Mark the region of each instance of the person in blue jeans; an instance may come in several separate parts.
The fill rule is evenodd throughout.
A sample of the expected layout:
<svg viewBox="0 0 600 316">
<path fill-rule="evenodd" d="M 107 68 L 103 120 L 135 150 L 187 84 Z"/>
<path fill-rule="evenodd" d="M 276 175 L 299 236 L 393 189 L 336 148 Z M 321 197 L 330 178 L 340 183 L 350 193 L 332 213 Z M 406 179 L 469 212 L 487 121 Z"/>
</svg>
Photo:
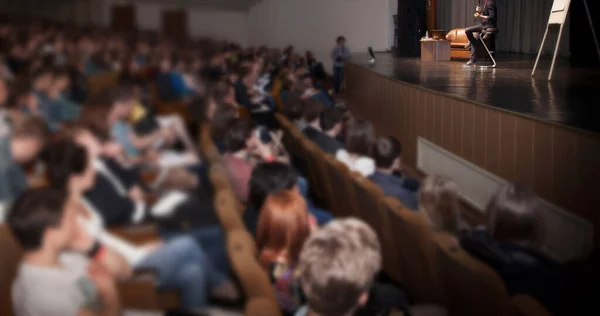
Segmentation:
<svg viewBox="0 0 600 316">
<path fill-rule="evenodd" d="M 271 194 L 295 188 L 304 196 L 309 208 L 309 212 L 315 217 L 320 226 L 326 224 L 334 218 L 330 212 L 318 208 L 307 199 L 308 185 L 305 179 L 298 176 L 292 167 L 287 164 L 276 162 L 270 163 L 263 163 L 256 166 L 253 170 L 249 185 L 250 187 L 249 191 L 248 208 L 243 215 L 243 219 L 247 229 L 251 234 L 255 235 L 259 213 L 267 197 Z"/>
<path fill-rule="evenodd" d="M 345 45 L 346 40 L 344 36 L 339 36 L 336 41 L 336 46 L 333 48 L 330 56 L 333 62 L 334 85 L 334 89 L 335 93 L 339 93 L 340 91 L 343 78 L 344 62 L 351 57 L 350 51 Z"/>
</svg>

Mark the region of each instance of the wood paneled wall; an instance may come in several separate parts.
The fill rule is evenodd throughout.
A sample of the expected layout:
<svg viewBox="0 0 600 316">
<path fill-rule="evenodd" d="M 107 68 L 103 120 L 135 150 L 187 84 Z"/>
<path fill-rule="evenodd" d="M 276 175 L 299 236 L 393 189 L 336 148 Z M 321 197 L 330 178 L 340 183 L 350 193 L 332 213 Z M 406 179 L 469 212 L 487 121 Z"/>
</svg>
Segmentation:
<svg viewBox="0 0 600 316">
<path fill-rule="evenodd" d="M 416 169 L 417 149 L 417 137 L 423 137 L 484 169 L 509 181 L 516 181 L 530 186 L 544 199 L 592 222 L 595 229 L 595 246 L 599 245 L 600 237 L 597 232 L 600 224 L 600 135 L 590 133 L 464 100 L 426 89 L 378 74 L 366 68 L 351 63 L 346 66 L 347 106 L 354 115 L 371 120 L 379 135 L 388 135 L 397 137 L 403 145 L 403 163 Z"/>
</svg>

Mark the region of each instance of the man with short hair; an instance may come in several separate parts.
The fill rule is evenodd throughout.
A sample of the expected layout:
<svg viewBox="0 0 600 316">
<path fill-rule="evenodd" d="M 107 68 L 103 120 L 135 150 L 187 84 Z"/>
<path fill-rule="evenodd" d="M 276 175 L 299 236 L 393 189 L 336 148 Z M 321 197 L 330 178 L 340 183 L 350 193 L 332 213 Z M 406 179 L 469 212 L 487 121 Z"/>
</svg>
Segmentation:
<svg viewBox="0 0 600 316">
<path fill-rule="evenodd" d="M 393 173 L 401 169 L 401 161 L 400 157 L 401 151 L 401 146 L 399 142 L 391 137 L 380 137 L 377 141 L 374 147 L 373 154 L 377 169 L 373 174 L 369 176 L 369 179 L 376 184 L 383 190 L 385 195 L 393 196 L 402 202 L 408 208 L 414 210 L 418 210 L 418 198 L 416 193 L 408 189 L 403 178 L 397 176 Z"/>
<path fill-rule="evenodd" d="M 333 155 L 337 154 L 337 151 L 344 148 L 343 144 L 336 138 L 341 134 L 343 126 L 343 113 L 340 109 L 332 107 L 326 109 L 320 113 L 318 120 L 318 128 L 311 125 L 303 131 L 305 135 L 326 153 Z"/>
<path fill-rule="evenodd" d="M 72 315 L 85 316 L 94 315 L 115 316 L 121 313 L 117 290 L 113 277 L 99 263 L 93 262 L 93 258 L 101 255 L 94 245 L 94 241 L 81 227 L 76 220 L 76 208 L 68 207 L 67 196 L 60 191 L 45 188 L 27 191 L 16 200 L 7 218 L 8 226 L 24 251 L 24 255 L 12 287 L 12 298 L 14 311 L 18 315 L 42 315 L 55 316 Z"/>
<path fill-rule="evenodd" d="M 318 231 L 313 233 L 304 244 L 299 259 L 298 273 L 307 302 L 307 306 L 302 307 L 295 316 L 317 315 L 328 316 L 353 315 L 355 311 L 366 304 L 369 298 L 369 291 L 382 264 L 381 247 L 376 234 L 366 223 L 354 218 L 334 220 Z"/>
<path fill-rule="evenodd" d="M 345 61 L 351 57 L 350 50 L 345 46 L 346 41 L 345 37 L 339 36 L 336 41 L 336 45 L 333 49 L 330 56 L 333 61 L 334 85 L 334 89 L 336 94 L 340 92 L 343 78 L 344 66 Z"/>
</svg>

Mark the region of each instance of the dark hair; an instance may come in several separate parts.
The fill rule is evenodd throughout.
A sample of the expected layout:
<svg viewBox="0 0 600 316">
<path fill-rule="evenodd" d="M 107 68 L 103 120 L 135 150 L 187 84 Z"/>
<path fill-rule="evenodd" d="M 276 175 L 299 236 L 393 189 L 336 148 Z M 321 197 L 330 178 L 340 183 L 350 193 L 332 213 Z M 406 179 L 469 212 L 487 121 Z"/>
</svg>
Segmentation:
<svg viewBox="0 0 600 316">
<path fill-rule="evenodd" d="M 81 125 L 85 126 L 91 133 L 102 141 L 106 141 L 110 139 L 110 127 L 107 118 L 112 108 L 106 103 L 95 103 L 84 106 L 78 121 Z"/>
<path fill-rule="evenodd" d="M 338 36 L 336 40 L 336 42 L 344 41 L 346 40 L 344 36 Z"/>
<path fill-rule="evenodd" d="M 400 156 L 401 152 L 401 146 L 400 142 L 393 137 L 381 137 L 377 139 L 377 140 L 373 150 L 373 157 L 378 168 L 390 168 L 396 159 Z"/>
<path fill-rule="evenodd" d="M 326 132 L 332 129 L 339 123 L 343 122 L 343 118 L 344 114 L 342 110 L 338 108 L 334 107 L 329 107 L 320 113 L 320 126 L 322 130 Z"/>
<path fill-rule="evenodd" d="M 222 102 L 229 95 L 231 90 L 233 86 L 232 85 L 229 81 L 225 80 L 220 80 L 211 87 L 209 95 L 213 95 L 211 96 L 218 102 Z"/>
<path fill-rule="evenodd" d="M 298 180 L 298 176 L 294 169 L 287 164 L 276 162 L 272 163 L 262 163 L 256 166 L 253 170 L 249 185 L 249 204 L 258 212 L 269 194 L 291 189 L 296 185 Z"/>
<path fill-rule="evenodd" d="M 53 71 L 52 68 L 46 67 L 41 67 L 33 72 L 32 77 L 34 81 L 38 79 L 43 76 L 49 75 L 53 75 Z"/>
<path fill-rule="evenodd" d="M 129 101 L 135 98 L 135 93 L 134 84 L 122 83 L 117 86 L 109 90 L 108 95 L 108 100 L 111 106 L 119 102 L 124 102 Z"/>
<path fill-rule="evenodd" d="M 303 107 L 304 103 L 302 99 L 297 96 L 292 94 L 288 98 L 284 103 L 284 106 L 282 112 L 287 118 L 291 120 L 295 120 L 299 119 L 303 117 Z"/>
<path fill-rule="evenodd" d="M 88 165 L 88 154 L 85 148 L 82 147 L 70 140 L 65 139 L 47 146 L 41 154 L 42 161 L 44 162 L 46 170 L 46 174 L 49 185 L 54 188 L 62 190 L 67 190 L 67 188 L 70 176 L 83 174 Z"/>
<path fill-rule="evenodd" d="M 510 183 L 503 186 L 490 200 L 486 209 L 487 227 L 492 238 L 499 241 L 508 242 L 525 242 L 534 245 L 539 245 L 542 241 L 545 229 L 543 219 L 541 215 L 542 209 L 541 201 L 529 187 L 518 183 Z"/>
<path fill-rule="evenodd" d="M 62 191 L 49 188 L 40 188 L 36 189 L 30 189 L 21 194 L 13 204 L 8 213 L 7 219 L 7 223 L 12 233 L 23 249 L 26 251 L 39 249 L 43 241 L 44 234 L 48 228 L 60 226 L 62 220 L 67 199 L 66 194 Z"/>
<path fill-rule="evenodd" d="M 371 156 L 375 141 L 375 134 L 374 129 L 371 123 L 368 120 L 360 119 L 350 124 L 346 131 L 345 140 L 345 149 L 349 152 L 355 154 L 367 156 Z"/>
<path fill-rule="evenodd" d="M 235 106 L 217 101 L 217 104 L 214 116 L 211 122 L 212 127 L 211 134 L 214 140 L 219 141 L 223 141 L 228 128 L 234 121 L 238 120 L 237 115 L 237 110 Z"/>
<path fill-rule="evenodd" d="M 311 99 L 309 99 L 305 101 L 303 113 L 303 117 L 305 121 L 309 123 L 314 121 L 319 118 L 321 112 L 325 109 L 325 105 L 321 102 L 317 100 Z"/>
<path fill-rule="evenodd" d="M 235 74 L 238 75 L 240 80 L 245 78 L 246 77 L 251 74 L 251 70 L 245 67 L 241 66 L 240 66 L 235 69 Z"/>
<path fill-rule="evenodd" d="M 226 152 L 233 153 L 246 148 L 246 144 L 247 140 L 251 137 L 254 127 L 252 121 L 247 119 L 239 119 L 232 122 L 228 127 L 225 134 L 224 143 L 224 147 Z"/>
</svg>

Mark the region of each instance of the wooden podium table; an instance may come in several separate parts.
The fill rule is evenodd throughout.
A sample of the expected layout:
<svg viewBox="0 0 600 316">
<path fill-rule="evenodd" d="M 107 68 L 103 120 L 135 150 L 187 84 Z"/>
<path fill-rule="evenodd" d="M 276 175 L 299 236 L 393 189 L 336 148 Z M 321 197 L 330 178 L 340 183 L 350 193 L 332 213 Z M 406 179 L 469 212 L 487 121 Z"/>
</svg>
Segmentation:
<svg viewBox="0 0 600 316">
<path fill-rule="evenodd" d="M 450 45 L 451 41 L 447 40 L 421 39 L 421 61 L 450 61 Z"/>
</svg>

